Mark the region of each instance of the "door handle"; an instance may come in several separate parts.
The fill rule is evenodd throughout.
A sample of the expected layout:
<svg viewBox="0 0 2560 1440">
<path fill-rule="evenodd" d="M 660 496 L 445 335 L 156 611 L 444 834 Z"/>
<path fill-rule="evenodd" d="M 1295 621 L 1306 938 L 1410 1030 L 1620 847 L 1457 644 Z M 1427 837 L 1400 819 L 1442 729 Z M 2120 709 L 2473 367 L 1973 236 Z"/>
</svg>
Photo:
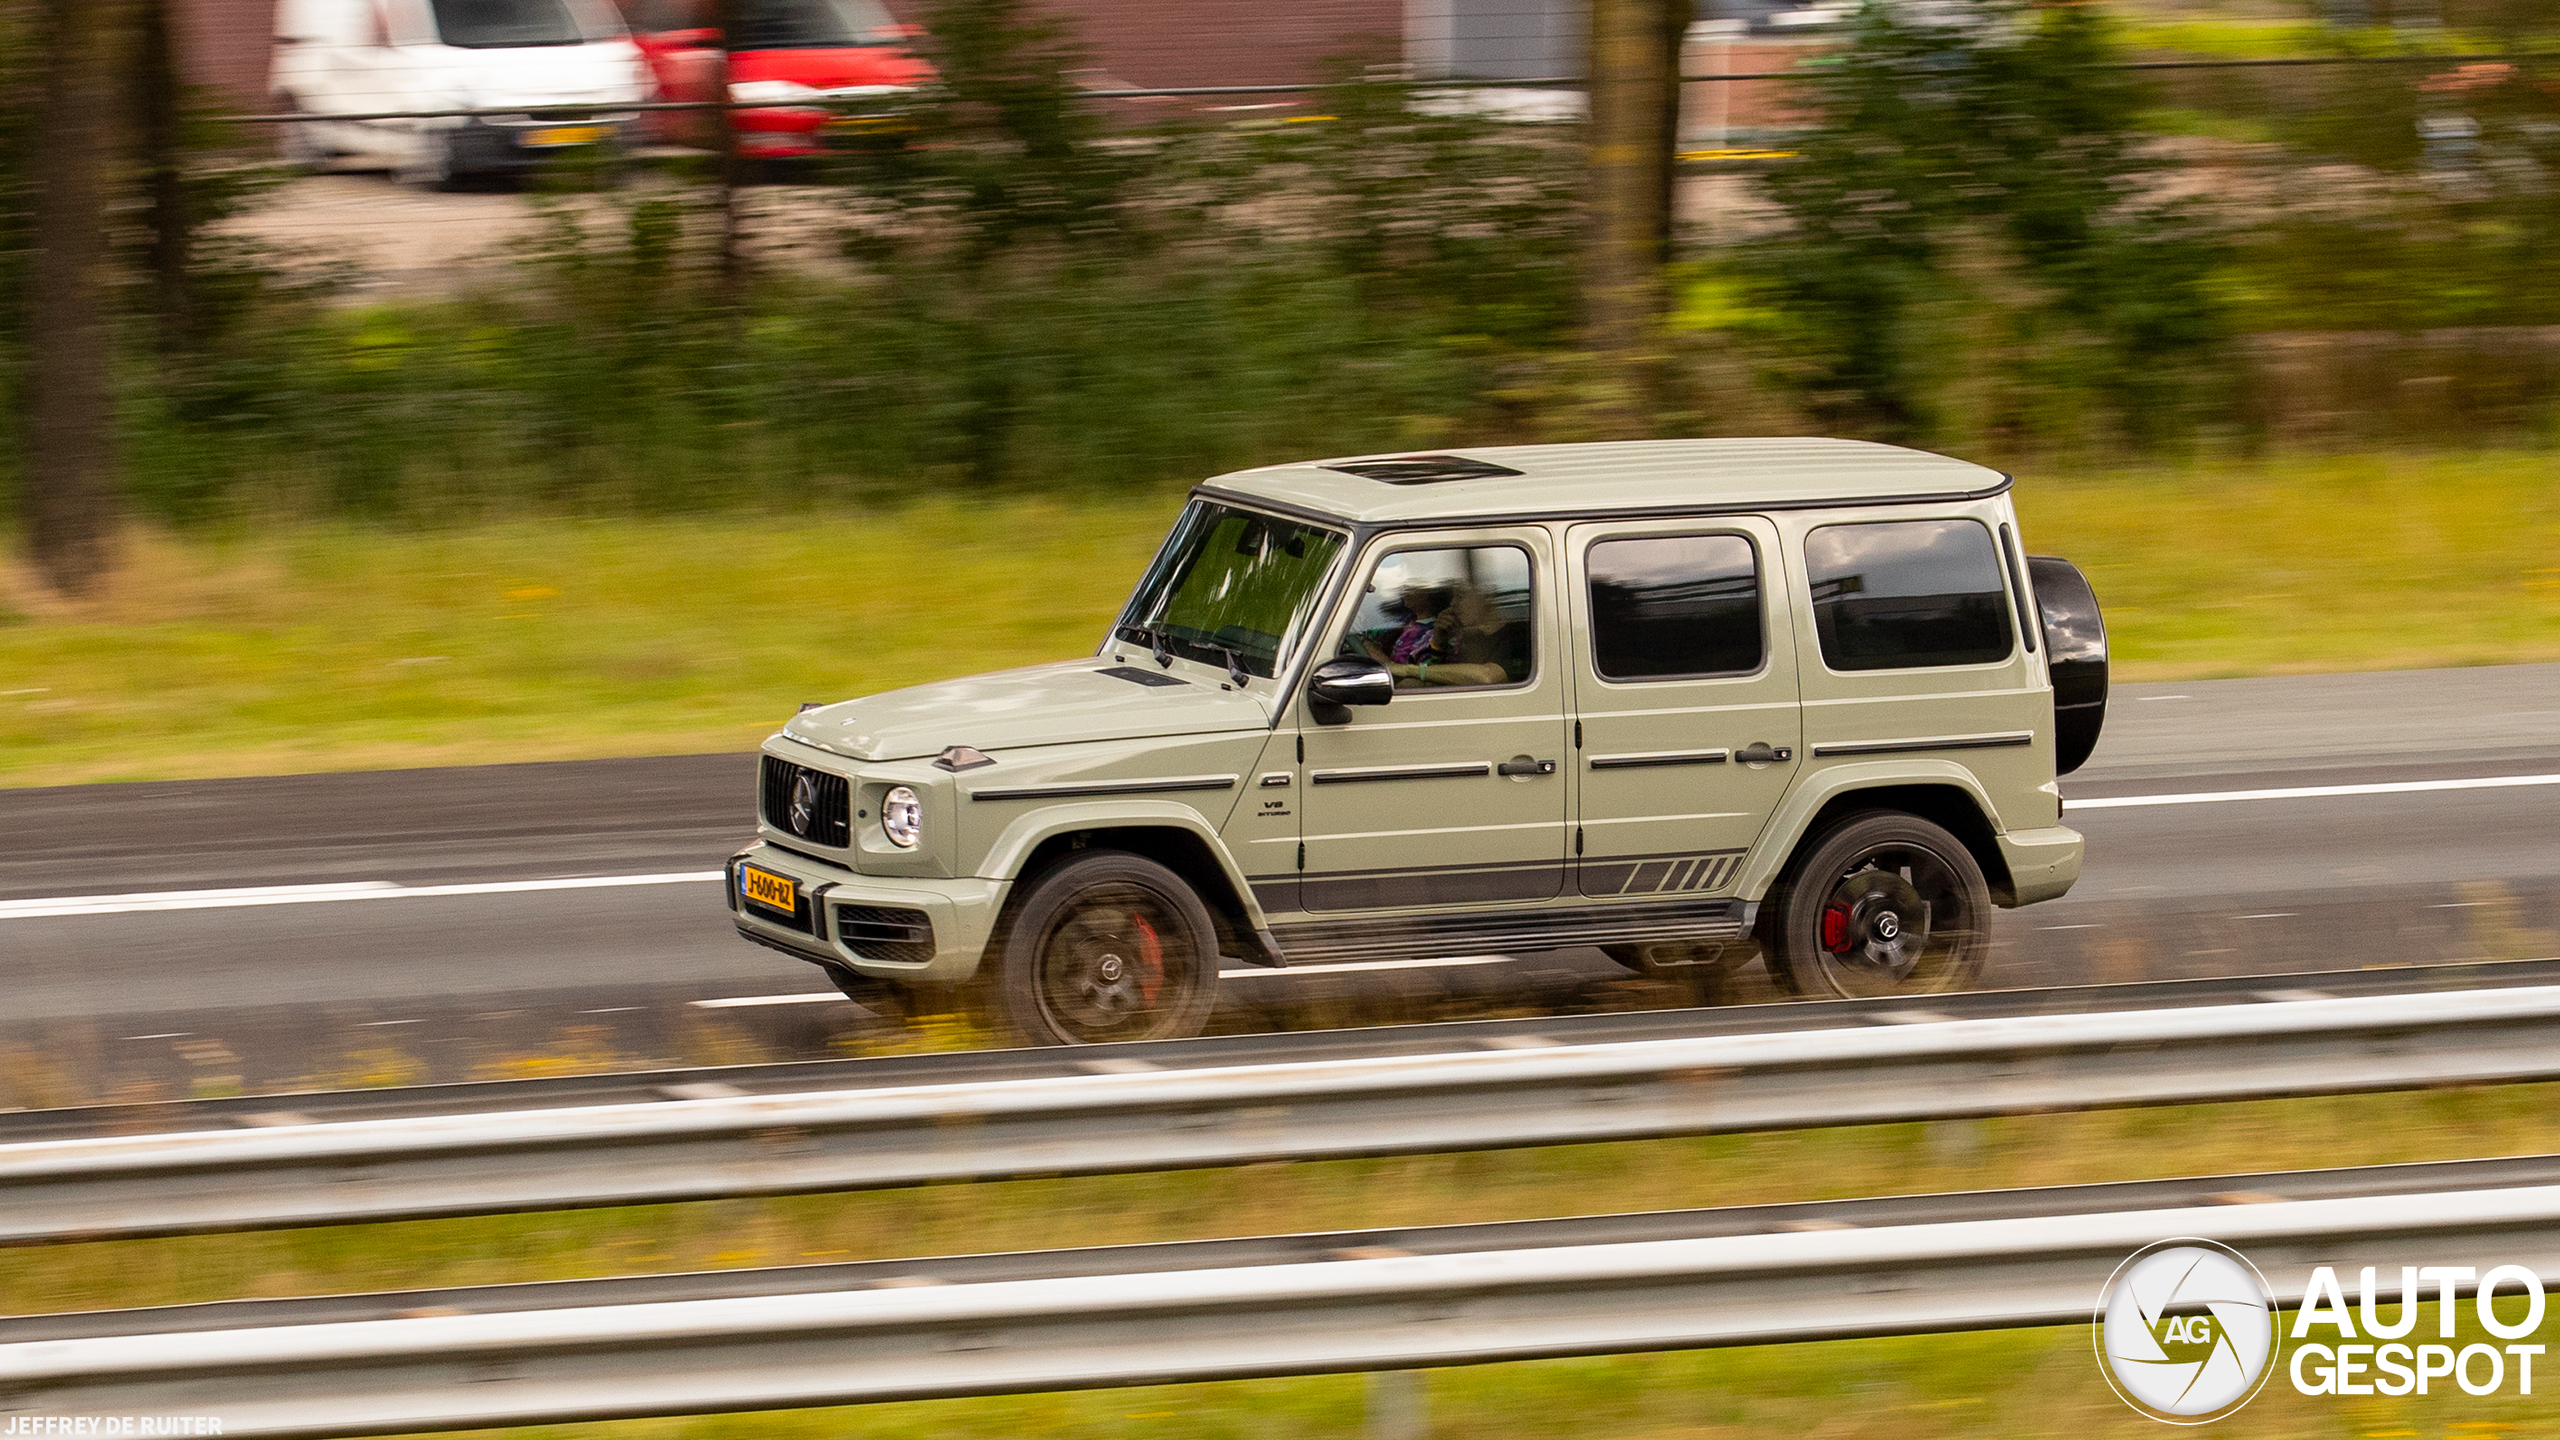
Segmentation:
<svg viewBox="0 0 2560 1440">
<path fill-rule="evenodd" d="M 1733 758 L 1736 762 L 1748 765 L 1755 765 L 1790 761 L 1792 757 L 1792 747 L 1773 747 L 1764 742 L 1755 742 L 1734 753 Z"/>
<path fill-rule="evenodd" d="M 1522 777 L 1554 774 L 1558 763 L 1553 760 L 1539 760 L 1523 755 L 1501 763 L 1495 768 L 1498 775 L 1509 777 Z"/>
</svg>

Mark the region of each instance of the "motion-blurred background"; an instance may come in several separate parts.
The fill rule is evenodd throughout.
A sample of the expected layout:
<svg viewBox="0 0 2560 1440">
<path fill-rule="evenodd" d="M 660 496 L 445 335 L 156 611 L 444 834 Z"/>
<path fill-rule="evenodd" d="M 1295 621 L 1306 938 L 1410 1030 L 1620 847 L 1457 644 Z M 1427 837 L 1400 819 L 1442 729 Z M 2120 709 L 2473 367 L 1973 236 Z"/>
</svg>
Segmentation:
<svg viewBox="0 0 2560 1440">
<path fill-rule="evenodd" d="M 1279 7 L 1182 0 L 296 0 L 0 0 L 0 514 L 21 560 L 0 575 L 0 775 L 18 783 L 744 748 L 793 703 L 1084 648 L 1182 483 L 1279 458 L 1468 443 L 1810 431 L 1914 443 L 2018 472 L 2037 543 L 2096 567 L 2129 679 L 2554 657 L 2550 445 L 2560 381 L 2560 87 L 2553 8 L 2536 0 L 2137 0 L 1777 6 L 1750 0 L 1331 0 Z M 965 654 L 930 626 L 957 605 L 973 615 Z"/>
<path fill-rule="evenodd" d="M 2098 757 L 2066 783 L 2090 868 L 2068 901 L 2000 917 L 1990 984 L 2118 983 L 2560 955 L 2560 667 L 2560 10 L 2546 0 L 1299 0 L 0 0 L 0 1109 L 971 1047 L 966 1021 L 885 1029 L 732 933 L 703 872 L 749 830 L 752 747 L 797 705 L 1088 651 L 1193 480 L 1257 463 L 1393 449 L 1690 435 L 1822 433 L 1922 445 L 2014 472 L 2030 549 L 2072 556 L 2105 602 L 2120 689 Z M 0 1309 L 30 1310 L 2111 1179 L 2560 1149 L 2545 1086 L 1992 1121 L 64 1247 L 0 1265 Z M 2141 1426 L 2096 1380 L 2085 1333 L 2057 1331 L 1499 1367 L 1434 1380 L 1435 1433 L 1974 1435 Z M 1222 1032 L 1682 1005 L 1592 951 L 1354 977 L 1245 974 L 1225 987 Z M 862 1434 L 1353 1434 L 1365 1424 L 1355 1381 L 1296 1381 L 861 1411 Z M 841 1434 L 852 1421 L 808 1415 L 635 1424 L 619 1434 Z M 2164 796 L 2402 782 L 2425 793 L 2153 805 Z M 268 905 L 260 887 L 451 886 L 472 893 Z M 2300 1434 L 2404 1416 L 2274 1402 Z M 583 874 L 652 883 L 522 896 L 507 881 Z M 132 898 L 200 889 L 234 898 L 188 910 Z M 2464 1420 L 2546 1420 L 2526 1400 Z"/>
</svg>

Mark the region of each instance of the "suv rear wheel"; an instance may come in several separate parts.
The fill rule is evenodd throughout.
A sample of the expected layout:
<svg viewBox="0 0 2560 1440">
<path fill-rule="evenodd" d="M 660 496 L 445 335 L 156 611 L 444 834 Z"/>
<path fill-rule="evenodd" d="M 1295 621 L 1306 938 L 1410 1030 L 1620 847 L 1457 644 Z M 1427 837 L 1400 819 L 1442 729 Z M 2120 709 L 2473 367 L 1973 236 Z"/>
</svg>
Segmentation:
<svg viewBox="0 0 2560 1440">
<path fill-rule="evenodd" d="M 1941 827 L 1906 813 L 1882 812 L 1850 817 L 1815 841 L 1774 899 L 1772 977 L 1789 990 L 1814 998 L 1941 992 L 1968 988 L 1980 975 L 1988 944 L 1989 891 L 1979 865 L 1963 843 Z"/>
<path fill-rule="evenodd" d="M 1030 1044 L 1079 1044 L 1185 1037 L 1201 1033 L 1214 1003 L 1219 958 L 1214 924 L 1204 904 L 1180 877 L 1156 862 L 1122 851 L 1093 851 L 1054 867 L 1035 880 L 1007 929 L 996 988 L 997 1004 L 1010 1030 Z"/>
</svg>

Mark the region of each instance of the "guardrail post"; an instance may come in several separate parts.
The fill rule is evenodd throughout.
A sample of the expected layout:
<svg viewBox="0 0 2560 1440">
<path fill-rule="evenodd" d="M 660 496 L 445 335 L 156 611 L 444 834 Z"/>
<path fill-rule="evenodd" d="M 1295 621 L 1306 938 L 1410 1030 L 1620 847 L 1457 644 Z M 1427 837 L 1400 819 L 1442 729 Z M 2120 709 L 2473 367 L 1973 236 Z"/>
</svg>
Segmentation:
<svg viewBox="0 0 2560 1440">
<path fill-rule="evenodd" d="M 1410 1370 L 1371 1371 L 1367 1376 L 1366 1398 L 1367 1432 L 1370 1440 L 1424 1440 L 1428 1429 L 1427 1393 L 1422 1372 Z"/>
</svg>

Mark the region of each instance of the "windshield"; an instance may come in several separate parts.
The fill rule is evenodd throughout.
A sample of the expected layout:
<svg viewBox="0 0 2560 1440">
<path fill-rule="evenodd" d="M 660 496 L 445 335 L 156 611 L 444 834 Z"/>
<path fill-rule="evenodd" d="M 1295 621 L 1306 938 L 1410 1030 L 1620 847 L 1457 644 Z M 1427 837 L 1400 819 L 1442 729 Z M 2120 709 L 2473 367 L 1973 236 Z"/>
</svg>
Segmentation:
<svg viewBox="0 0 2560 1440">
<path fill-rule="evenodd" d="M 1229 652 L 1249 675 L 1271 679 L 1300 640 L 1344 537 L 1338 532 L 1204 501 L 1194 501 L 1180 518 L 1114 629 L 1115 637 L 1152 646 L 1160 639 L 1170 653 L 1213 664 L 1226 665 Z"/>
<path fill-rule="evenodd" d="M 599 20 L 582 26 L 574 5 L 560 0 L 432 0 L 437 32 L 442 44 L 462 48 L 483 49 L 574 45 L 613 37 L 613 29 Z"/>
<path fill-rule="evenodd" d="M 732 50 L 829 48 L 887 44 L 895 38 L 888 30 L 895 22 L 876 0 L 735 0 L 738 31 Z"/>
</svg>

